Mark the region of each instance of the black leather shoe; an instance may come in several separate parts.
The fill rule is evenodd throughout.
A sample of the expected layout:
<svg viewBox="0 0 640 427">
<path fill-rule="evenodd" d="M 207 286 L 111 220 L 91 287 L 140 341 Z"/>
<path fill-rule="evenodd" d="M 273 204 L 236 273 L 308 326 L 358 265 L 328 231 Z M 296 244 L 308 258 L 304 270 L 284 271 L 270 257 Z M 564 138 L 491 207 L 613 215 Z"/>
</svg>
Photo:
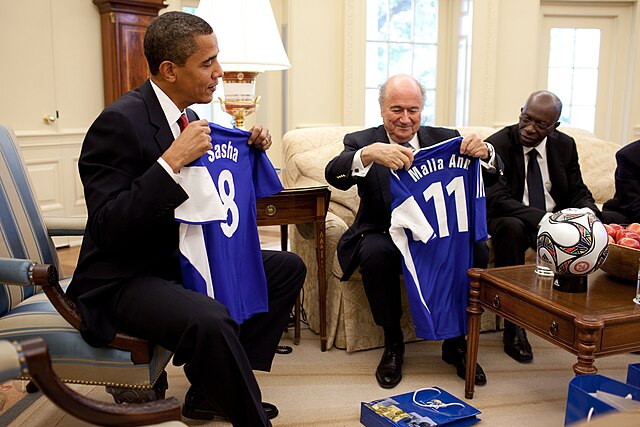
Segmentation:
<svg viewBox="0 0 640 427">
<path fill-rule="evenodd" d="M 503 340 L 505 353 L 520 363 L 527 363 L 532 361 L 533 359 L 532 349 L 528 341 L 525 330 L 519 326 L 509 327 L 505 325 L 505 329 L 503 333 Z"/>
<path fill-rule="evenodd" d="M 201 420 L 213 420 L 214 418 L 227 419 L 227 417 L 219 407 L 218 405 L 205 398 L 203 394 L 191 387 L 190 387 L 185 397 L 185 401 L 182 408 L 182 415 L 187 418 Z M 267 402 L 262 402 L 262 405 L 269 419 L 272 419 L 278 416 L 279 412 L 276 406 Z"/>
<path fill-rule="evenodd" d="M 381 360 L 376 370 L 376 378 L 379 385 L 383 388 L 393 388 L 402 380 L 402 367 L 404 351 L 404 343 L 396 343 L 385 347 Z"/>
<path fill-rule="evenodd" d="M 464 380 L 466 379 L 466 344 L 462 346 L 447 347 L 443 345 L 442 354 L 442 359 L 447 363 L 453 365 L 456 369 L 457 376 Z M 487 382 L 486 376 L 481 366 L 476 362 L 476 369 L 474 381 L 474 385 L 485 385 Z"/>
</svg>

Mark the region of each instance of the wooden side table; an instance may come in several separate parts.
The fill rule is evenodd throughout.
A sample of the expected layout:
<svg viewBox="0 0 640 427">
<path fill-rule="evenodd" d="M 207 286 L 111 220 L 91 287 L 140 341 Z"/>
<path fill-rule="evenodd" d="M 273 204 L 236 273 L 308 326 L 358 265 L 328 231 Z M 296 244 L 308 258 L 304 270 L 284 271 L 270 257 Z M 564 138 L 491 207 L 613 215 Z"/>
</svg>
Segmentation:
<svg viewBox="0 0 640 427">
<path fill-rule="evenodd" d="M 281 225 L 281 244 L 282 250 L 287 250 L 287 228 L 288 224 L 315 223 L 316 239 L 316 252 L 318 279 L 320 321 L 321 351 L 326 351 L 327 344 L 326 329 L 326 289 L 325 222 L 330 196 L 330 192 L 327 186 L 286 189 L 279 193 L 269 197 L 257 199 L 257 226 Z M 296 303 L 295 311 L 294 344 L 298 344 L 300 339 L 300 297 Z"/>
<path fill-rule="evenodd" d="M 468 308 L 468 332 L 465 389 L 465 398 L 472 399 L 474 392 L 474 381 L 479 340 L 480 314 L 487 309 L 577 356 L 577 362 L 572 366 L 576 375 L 598 373 L 594 363 L 597 357 L 640 350 L 640 307 L 631 301 L 635 295 L 635 284 L 621 281 L 599 270 L 589 275 L 588 291 L 583 293 L 567 293 L 553 289 L 552 277 L 537 276 L 534 271 L 535 264 L 487 269 L 470 269 L 468 273 L 471 278 L 471 285 Z"/>
</svg>

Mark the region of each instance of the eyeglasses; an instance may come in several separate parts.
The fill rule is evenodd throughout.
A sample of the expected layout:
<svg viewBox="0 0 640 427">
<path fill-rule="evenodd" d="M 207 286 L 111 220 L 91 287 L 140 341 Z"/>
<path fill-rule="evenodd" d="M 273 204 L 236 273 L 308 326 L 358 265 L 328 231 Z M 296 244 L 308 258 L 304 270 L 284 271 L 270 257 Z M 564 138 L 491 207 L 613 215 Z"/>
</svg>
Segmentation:
<svg viewBox="0 0 640 427">
<path fill-rule="evenodd" d="M 528 126 L 529 124 L 533 124 L 536 130 L 540 132 L 546 132 L 555 125 L 555 123 L 550 125 L 537 121 L 528 116 L 526 113 L 522 113 L 519 117 L 521 122 L 524 126 Z"/>
</svg>

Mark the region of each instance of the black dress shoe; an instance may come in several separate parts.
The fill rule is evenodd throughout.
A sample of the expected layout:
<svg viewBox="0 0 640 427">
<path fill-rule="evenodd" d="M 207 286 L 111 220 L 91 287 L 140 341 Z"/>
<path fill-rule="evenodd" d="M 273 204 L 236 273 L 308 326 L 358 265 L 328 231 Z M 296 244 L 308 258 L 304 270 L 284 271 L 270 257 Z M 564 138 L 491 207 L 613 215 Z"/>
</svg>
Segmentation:
<svg viewBox="0 0 640 427">
<path fill-rule="evenodd" d="M 193 387 L 190 387 L 185 397 L 185 401 L 182 408 L 182 415 L 187 418 L 201 420 L 212 420 L 216 418 L 227 420 L 228 418 L 217 404 L 206 399 L 205 396 Z M 266 402 L 262 402 L 262 405 L 269 419 L 275 418 L 279 413 L 278 408 L 273 404 Z"/>
<path fill-rule="evenodd" d="M 402 367 L 404 351 L 404 343 L 396 343 L 385 347 L 381 360 L 376 371 L 376 378 L 379 385 L 383 388 L 393 388 L 402 380 Z"/>
<path fill-rule="evenodd" d="M 461 346 L 447 347 L 443 345 L 442 354 L 442 359 L 447 363 L 453 365 L 456 369 L 457 376 L 464 380 L 466 379 L 466 346 Z M 485 385 L 487 382 L 486 376 L 481 366 L 476 362 L 476 369 L 474 381 L 474 385 Z"/>
<path fill-rule="evenodd" d="M 533 359 L 532 349 L 529 343 L 524 329 L 515 325 L 507 327 L 506 321 L 505 324 L 505 329 L 503 333 L 504 350 L 506 354 L 513 358 L 515 360 L 521 363 L 527 363 L 532 361 Z"/>
</svg>

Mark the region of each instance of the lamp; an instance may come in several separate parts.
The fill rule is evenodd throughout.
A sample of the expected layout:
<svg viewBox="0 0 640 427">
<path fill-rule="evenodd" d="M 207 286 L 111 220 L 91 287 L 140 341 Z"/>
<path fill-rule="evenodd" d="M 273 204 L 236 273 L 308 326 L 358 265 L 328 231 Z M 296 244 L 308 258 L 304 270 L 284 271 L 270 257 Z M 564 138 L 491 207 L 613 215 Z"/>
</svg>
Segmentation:
<svg viewBox="0 0 640 427">
<path fill-rule="evenodd" d="M 234 117 L 236 127 L 244 129 L 244 117 L 258 109 L 259 96 L 255 96 L 255 79 L 260 72 L 287 69 L 291 66 L 281 40 L 269 0 L 200 0 L 196 15 L 206 20 L 212 27 L 217 38 L 220 49 L 218 59 L 224 71 L 223 82 L 225 97 L 221 102 L 223 110 Z"/>
</svg>

